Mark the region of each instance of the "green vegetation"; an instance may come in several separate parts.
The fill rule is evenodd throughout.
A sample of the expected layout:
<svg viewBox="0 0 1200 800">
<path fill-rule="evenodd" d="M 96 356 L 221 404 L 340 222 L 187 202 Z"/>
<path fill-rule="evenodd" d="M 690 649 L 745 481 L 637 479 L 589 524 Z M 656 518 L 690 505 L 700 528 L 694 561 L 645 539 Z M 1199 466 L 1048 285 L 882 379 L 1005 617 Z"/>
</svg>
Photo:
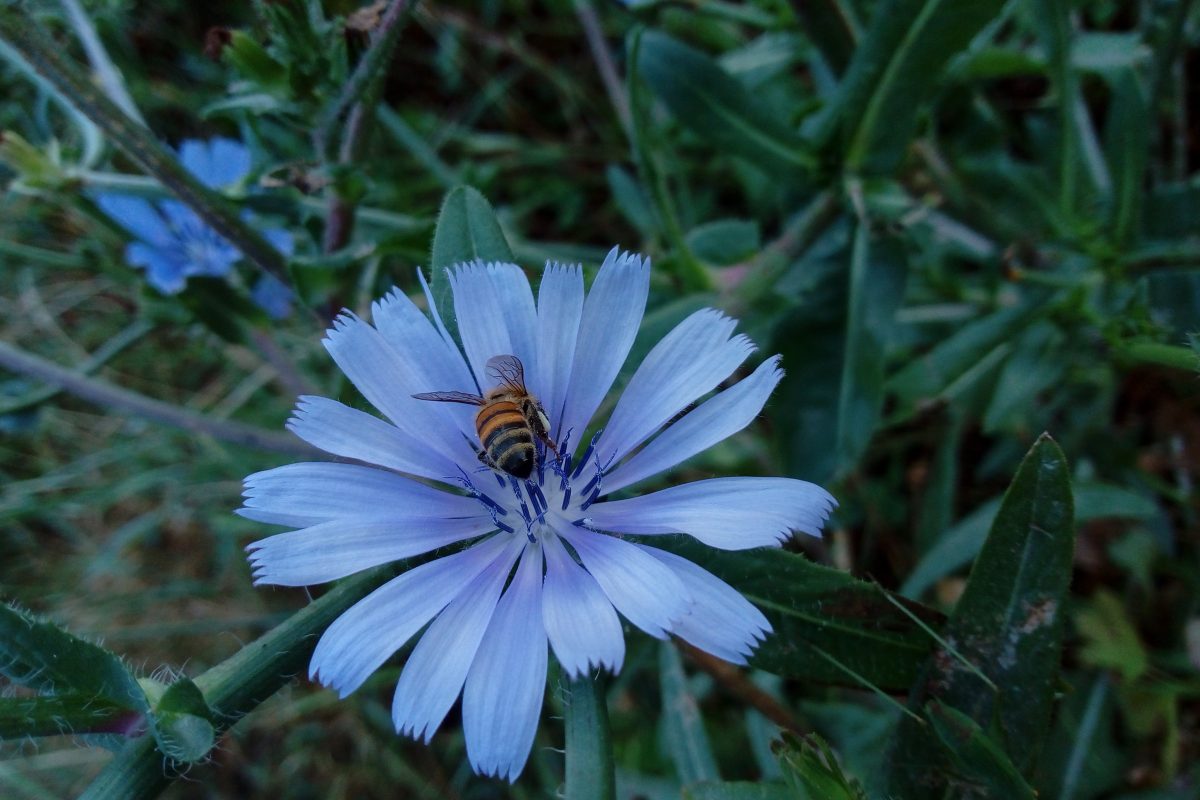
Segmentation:
<svg viewBox="0 0 1200 800">
<path fill-rule="evenodd" d="M 540 797 L 755 798 L 1020 798 L 1186 800 L 1200 793 L 1200 122 L 1196 116 L 1200 11 L 1191 0 L 856 0 L 463 2 L 0 0 L 0 602 L 0 797 Z M 343 307 L 362 315 L 393 286 L 418 299 L 420 266 L 452 330 L 446 266 L 474 257 L 515 260 L 535 279 L 546 260 L 597 266 L 614 243 L 654 258 L 648 312 L 620 383 L 665 331 L 704 305 L 728 311 L 765 354 L 781 353 L 786 374 L 760 420 L 678 469 L 671 482 L 723 475 L 785 475 L 825 485 L 841 503 L 820 541 L 797 535 L 783 550 L 716 551 L 679 536 L 664 545 L 731 583 L 767 615 L 775 630 L 744 670 L 628 629 L 625 668 L 602 681 L 570 680 L 553 668 L 531 760 L 514 786 L 472 774 L 456 710 L 429 745 L 395 735 L 389 710 L 404 651 L 346 700 L 302 678 L 317 635 L 344 609 L 404 564 L 311 591 L 253 586 L 243 550 L 265 527 L 235 516 L 244 475 L 296 460 L 308 447 L 282 430 L 298 394 L 318 394 L 366 407 L 320 346 L 323 330 Z M 131 236 L 97 198 L 113 193 L 182 203 L 243 253 L 229 276 L 191 277 L 180 294 L 162 295 L 124 260 Z M 253 168 L 229 188 L 202 185 L 174 155 L 181 142 L 221 136 L 247 145 Z M 274 320 L 253 291 L 265 274 L 293 288 L 293 313 Z M 272 228 L 291 232 L 290 256 L 264 235 Z"/>
</svg>

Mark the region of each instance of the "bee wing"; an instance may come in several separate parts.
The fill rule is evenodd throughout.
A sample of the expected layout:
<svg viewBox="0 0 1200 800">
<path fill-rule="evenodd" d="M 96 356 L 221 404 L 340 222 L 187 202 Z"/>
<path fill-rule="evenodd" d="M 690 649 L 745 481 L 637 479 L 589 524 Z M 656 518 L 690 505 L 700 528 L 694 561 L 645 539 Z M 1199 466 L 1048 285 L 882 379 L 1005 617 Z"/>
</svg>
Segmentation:
<svg viewBox="0 0 1200 800">
<path fill-rule="evenodd" d="M 509 388 L 522 394 L 528 394 L 524 381 L 524 370 L 522 362 L 515 355 L 498 355 L 491 358 L 486 362 L 485 371 L 488 377 L 505 385 Z"/>
<path fill-rule="evenodd" d="M 462 403 L 472 405 L 483 405 L 485 401 L 482 397 L 469 393 L 454 391 L 448 392 L 435 392 L 412 394 L 413 398 L 421 400 Z"/>
</svg>

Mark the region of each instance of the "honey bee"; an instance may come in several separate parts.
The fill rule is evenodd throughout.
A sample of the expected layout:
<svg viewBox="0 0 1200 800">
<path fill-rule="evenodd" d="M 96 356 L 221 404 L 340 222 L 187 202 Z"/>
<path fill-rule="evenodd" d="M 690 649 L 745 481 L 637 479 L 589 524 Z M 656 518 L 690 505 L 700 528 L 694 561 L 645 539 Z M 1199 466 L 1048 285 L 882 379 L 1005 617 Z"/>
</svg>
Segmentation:
<svg viewBox="0 0 1200 800">
<path fill-rule="evenodd" d="M 478 453 L 481 462 L 493 469 L 523 479 L 529 478 L 536 463 L 535 440 L 543 442 L 557 457 L 557 450 L 549 436 L 550 422 L 540 403 L 525 387 L 523 364 L 514 355 L 498 355 L 487 360 L 485 373 L 498 384 L 481 396 L 458 391 L 421 393 L 412 395 L 415 399 L 444 402 L 452 402 L 480 406 L 475 419 L 476 430 L 482 447 Z"/>
</svg>

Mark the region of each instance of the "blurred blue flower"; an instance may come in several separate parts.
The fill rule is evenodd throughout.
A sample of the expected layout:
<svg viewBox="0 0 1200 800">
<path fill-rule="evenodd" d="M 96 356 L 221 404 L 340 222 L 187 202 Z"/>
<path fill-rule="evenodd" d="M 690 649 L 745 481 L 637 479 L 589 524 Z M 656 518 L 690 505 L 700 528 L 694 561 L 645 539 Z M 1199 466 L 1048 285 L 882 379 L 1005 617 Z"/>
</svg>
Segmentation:
<svg viewBox="0 0 1200 800">
<path fill-rule="evenodd" d="M 567 674 L 622 667 L 625 647 L 620 616 L 655 638 L 675 635 L 722 659 L 741 664 L 771 629 L 767 619 L 732 587 L 690 561 L 660 549 L 624 539 L 621 534 L 689 534 L 709 546 L 729 550 L 779 545 L 795 531 L 818 535 L 835 502 L 822 488 L 796 479 L 735 477 L 697 481 L 626 499 L 604 498 L 677 465 L 747 426 L 758 415 L 783 374 L 774 355 L 740 381 L 678 416 L 730 377 L 756 348 L 745 336 L 732 334 L 737 322 L 710 308 L 695 312 L 657 343 L 633 375 L 600 433 L 583 438 L 628 355 L 642 319 L 649 286 L 649 261 L 612 249 L 585 298 L 582 268 L 547 265 L 536 298 L 520 268 L 504 263 L 458 265 L 450 276 L 462 347 L 447 333 L 425 285 L 432 320 L 399 290 L 372 305 L 374 326 L 347 312 L 336 320 L 324 344 L 343 372 L 388 421 L 323 397 L 302 397 L 288 427 L 306 442 L 353 463 L 298 463 L 248 476 L 242 516 L 295 529 L 249 545 L 256 583 L 299 586 L 331 581 L 371 567 L 469 541 L 465 548 L 408 570 L 355 605 L 329 627 L 315 649 L 309 672 L 345 697 L 423 628 L 398 682 L 392 712 L 397 731 L 429 740 L 460 695 L 468 756 L 476 771 L 515 780 L 528 758 L 542 706 L 549 645 Z M 526 479 L 479 466 L 474 405 L 416 400 L 414 393 L 453 392 L 476 395 L 497 385 L 496 355 L 519 358 L 525 386 L 543 405 L 557 452 L 537 444 L 536 464 Z"/>
<path fill-rule="evenodd" d="M 98 207 L 136 238 L 126 246 L 125 259 L 132 266 L 144 268 L 149 284 L 164 294 L 175 294 L 183 290 L 189 277 L 198 276 L 222 277 L 228 274 L 242 254 L 187 206 L 173 198 L 152 202 L 139 197 L 104 192 L 95 197 Z M 242 180 L 251 171 L 250 151 L 238 141 L 217 137 L 208 141 L 189 140 L 182 143 L 178 156 L 183 166 L 208 188 L 216 190 L 226 189 Z M 272 277 L 275 286 L 263 290 L 270 304 L 259 303 L 271 316 L 285 316 L 290 310 L 290 291 Z M 285 229 L 268 229 L 262 233 L 282 254 L 291 255 L 293 248 L 293 239 Z M 281 301 L 281 289 L 289 294 Z"/>
</svg>

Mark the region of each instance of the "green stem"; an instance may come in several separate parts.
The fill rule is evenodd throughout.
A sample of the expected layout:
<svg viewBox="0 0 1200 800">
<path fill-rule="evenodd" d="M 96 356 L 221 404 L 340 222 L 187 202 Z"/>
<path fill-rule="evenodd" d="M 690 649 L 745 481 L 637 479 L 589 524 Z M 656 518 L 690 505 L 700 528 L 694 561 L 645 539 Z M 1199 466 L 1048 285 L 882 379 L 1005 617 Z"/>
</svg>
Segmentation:
<svg viewBox="0 0 1200 800">
<path fill-rule="evenodd" d="M 729 305 L 730 313 L 741 316 L 764 296 L 772 293 L 779 279 L 791 265 L 798 254 L 804 251 L 837 215 L 840 210 L 839 196 L 830 190 L 823 190 L 790 222 L 781 235 L 750 262 L 746 266 L 746 277 L 739 283 Z"/>
<path fill-rule="evenodd" d="M 1192 372 L 1200 371 L 1200 354 L 1190 348 L 1155 342 L 1123 342 L 1114 346 L 1114 350 L 1118 357 L 1130 361 L 1167 367 Z"/>
<path fill-rule="evenodd" d="M 116 104 L 93 85 L 78 67 L 64 58 L 58 45 L 50 39 L 28 12 L 17 11 L 23 3 L 6 0 L 0 7 L 0 37 L 19 53 L 35 72 L 53 86 L 102 131 L 135 162 L 174 193 L 178 199 L 193 209 L 203 220 L 238 249 L 249 261 L 286 284 L 290 284 L 285 259 L 260 233 L 241 219 L 237 212 L 224 197 L 203 185 L 182 166 L 177 159 L 144 128 L 125 114 Z"/>
<path fill-rule="evenodd" d="M 290 619 L 195 679 L 208 704 L 218 715 L 216 727 L 218 735 L 285 685 L 304 668 L 319 635 L 330 623 L 377 586 L 392 570 L 386 567 L 363 573 L 345 580 L 323 596 L 295 614 Z M 145 735 L 131 742 L 115 756 L 80 796 L 80 800 L 144 800 L 155 797 L 180 773 L 177 765 L 167 762 L 157 749 L 152 735 Z"/>
<path fill-rule="evenodd" d="M 566 681 L 564 703 L 566 755 L 565 797 L 569 800 L 612 800 L 616 797 L 611 734 L 607 710 L 604 673 L 593 675 L 585 674 Z"/>
<path fill-rule="evenodd" d="M 323 161 L 331 160 L 335 142 L 335 129 L 347 121 L 352 111 L 362 99 L 369 97 L 394 49 L 405 13 L 409 8 L 409 0 L 391 0 L 380 21 L 369 48 L 358 64 L 338 95 L 322 114 L 313 135 L 318 157 Z"/>
</svg>

